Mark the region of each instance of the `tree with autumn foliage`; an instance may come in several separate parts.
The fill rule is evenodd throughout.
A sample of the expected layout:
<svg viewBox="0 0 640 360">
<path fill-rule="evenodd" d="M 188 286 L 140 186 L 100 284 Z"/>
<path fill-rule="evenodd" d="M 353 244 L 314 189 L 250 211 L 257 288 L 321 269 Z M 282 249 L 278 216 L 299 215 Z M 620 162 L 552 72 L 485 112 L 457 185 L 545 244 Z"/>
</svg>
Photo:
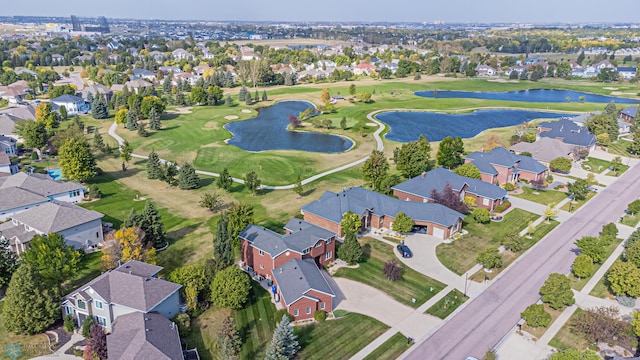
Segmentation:
<svg viewBox="0 0 640 360">
<path fill-rule="evenodd" d="M 155 248 L 151 247 L 147 248 L 144 244 L 145 233 L 138 227 L 123 227 L 114 233 L 113 238 L 113 244 L 103 250 L 103 254 L 101 258 L 102 268 L 103 272 L 117 267 L 119 263 L 124 263 L 130 260 L 136 260 L 152 264 L 156 264 L 156 253 Z"/>
<path fill-rule="evenodd" d="M 326 89 L 323 89 L 320 96 L 320 100 L 324 103 L 328 103 L 330 101 L 331 97 L 328 89 L 324 88 Z"/>
<path fill-rule="evenodd" d="M 455 211 L 459 212 L 463 214 L 468 212 L 469 208 L 460 200 L 460 196 L 455 193 L 453 189 L 449 183 L 447 183 L 444 189 L 440 192 L 435 189 L 433 189 L 430 195 L 431 199 L 436 203 L 443 205 Z"/>
</svg>

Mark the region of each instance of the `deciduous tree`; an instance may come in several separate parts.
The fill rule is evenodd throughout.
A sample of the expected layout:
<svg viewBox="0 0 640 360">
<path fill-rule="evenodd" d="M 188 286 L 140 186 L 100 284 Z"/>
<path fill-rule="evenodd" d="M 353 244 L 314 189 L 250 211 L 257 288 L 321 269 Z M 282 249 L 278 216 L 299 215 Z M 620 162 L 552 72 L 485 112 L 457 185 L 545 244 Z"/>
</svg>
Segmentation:
<svg viewBox="0 0 640 360">
<path fill-rule="evenodd" d="M 493 247 L 489 247 L 482 250 L 478 253 L 476 260 L 477 262 L 487 269 L 498 268 L 502 268 L 502 259 L 498 249 Z"/>
<path fill-rule="evenodd" d="M 540 289 L 541 298 L 543 302 L 548 303 L 550 307 L 557 310 L 569 305 L 573 305 L 575 301 L 573 293 L 571 289 L 571 284 L 568 278 L 564 274 L 552 273 Z"/>
<path fill-rule="evenodd" d="M 455 169 L 454 168 L 454 173 L 458 174 L 458 175 L 476 179 L 481 179 L 481 174 L 479 170 L 475 165 L 471 163 L 467 163 L 460 166 Z"/>
<path fill-rule="evenodd" d="M 576 200 L 585 200 L 589 192 L 589 185 L 587 181 L 583 179 L 579 179 L 574 182 L 567 185 L 567 187 L 569 194 L 573 194 Z"/>
<path fill-rule="evenodd" d="M 432 190 L 430 197 L 435 203 L 443 205 L 453 210 L 464 214 L 469 211 L 468 207 L 460 200 L 460 196 L 455 193 L 449 183 L 447 183 L 444 189 L 440 192 L 435 189 Z"/>
<path fill-rule="evenodd" d="M 363 180 L 370 183 L 373 190 L 376 191 L 380 189 L 380 183 L 383 178 L 386 177 L 389 169 L 389 165 L 387 160 L 383 152 L 377 150 L 373 150 L 371 154 L 368 158 L 363 165 L 362 172 Z"/>
<path fill-rule="evenodd" d="M 343 216 L 341 223 L 341 228 L 343 233 L 351 233 L 355 234 L 359 233 L 362 227 L 362 221 L 359 215 L 349 210 Z"/>
<path fill-rule="evenodd" d="M 579 247 L 581 253 L 588 255 L 594 263 L 599 264 L 606 260 L 606 256 L 607 248 L 610 242 L 610 240 L 600 237 L 584 236 L 578 240 L 574 243 Z"/>
<path fill-rule="evenodd" d="M 252 205 L 245 203 L 232 203 L 228 210 L 228 220 L 229 232 L 234 248 L 239 248 L 240 242 L 238 236 L 241 231 L 248 225 L 254 223 L 254 209 Z"/>
<path fill-rule="evenodd" d="M 439 166 L 445 167 L 449 169 L 463 163 L 462 156 L 464 153 L 464 147 L 462 141 L 459 137 L 454 138 L 450 136 L 447 136 L 440 142 L 436 158 Z"/>
<path fill-rule="evenodd" d="M 47 137 L 46 125 L 42 122 L 36 122 L 28 120 L 23 120 L 16 122 L 15 129 L 16 127 L 16 133 L 20 135 L 24 140 L 24 144 L 26 148 L 33 148 L 42 149 L 46 145 L 48 136 Z"/>
<path fill-rule="evenodd" d="M 80 253 L 65 243 L 63 235 L 56 233 L 51 233 L 47 235 L 38 235 L 34 236 L 30 243 L 30 247 L 21 256 L 22 262 L 29 264 L 33 270 L 37 272 L 43 280 L 52 286 L 59 288 L 63 282 L 69 279 L 75 274 L 79 267 Z"/>
<path fill-rule="evenodd" d="M 169 274 L 168 279 L 170 281 L 182 285 L 181 294 L 185 297 L 187 304 L 187 309 L 191 311 L 195 310 L 197 306 L 197 300 L 199 296 L 207 287 L 205 271 L 204 266 L 199 264 L 190 264 L 178 268 L 174 270 Z"/>
<path fill-rule="evenodd" d="M 527 322 L 527 325 L 535 328 L 540 327 L 546 327 L 550 324 L 552 319 L 550 314 L 544 309 L 544 305 L 540 304 L 532 304 L 527 307 L 524 312 L 521 313 L 521 317 Z"/>
<path fill-rule="evenodd" d="M 397 213 L 392 225 L 392 230 L 396 232 L 405 233 L 409 233 L 412 229 L 414 224 L 414 220 L 403 212 Z"/>
<path fill-rule="evenodd" d="M 225 167 L 218 178 L 216 180 L 216 185 L 220 188 L 226 191 L 230 191 L 232 184 L 233 186 L 233 180 L 229 174 L 228 169 Z"/>
<path fill-rule="evenodd" d="M 218 192 L 206 192 L 201 194 L 199 205 L 202 207 L 207 209 L 212 212 L 216 212 L 220 210 L 224 207 L 224 201 L 221 196 Z"/>
<path fill-rule="evenodd" d="M 6 287 L 11 279 L 12 274 L 14 273 L 18 266 L 18 261 L 17 257 L 10 247 L 10 243 L 8 238 L 2 237 L 0 231 L 0 291 Z"/>
<path fill-rule="evenodd" d="M 260 181 L 257 174 L 256 175 L 255 171 L 251 171 L 245 175 L 245 184 L 246 188 L 250 191 L 253 196 L 255 196 L 260 186 Z"/>
<path fill-rule="evenodd" d="M 590 277 L 593 273 L 593 261 L 589 255 L 585 254 L 579 254 L 574 260 L 573 264 L 571 268 L 573 274 L 578 278 L 586 278 Z"/>
<path fill-rule="evenodd" d="M 133 151 L 133 148 L 130 143 L 126 140 L 125 139 L 121 145 L 120 144 L 119 151 L 119 155 L 122 160 L 122 167 L 123 171 L 126 170 L 126 167 L 131 159 L 131 155 Z"/>
<path fill-rule="evenodd" d="M 403 144 L 399 150 L 397 162 L 397 168 L 406 178 L 411 178 L 431 169 L 431 164 L 430 157 L 431 149 L 430 144 L 422 134 L 417 142 L 415 141 Z"/>
<path fill-rule="evenodd" d="M 607 281 L 609 282 L 611 291 L 617 295 L 636 297 L 640 297 L 640 270 L 633 263 L 629 262 L 616 261 L 609 270 L 607 274 Z"/>
<path fill-rule="evenodd" d="M 213 282 L 211 286 L 211 300 L 218 306 L 236 310 L 241 309 L 248 300 L 251 284 L 248 275 L 236 266 L 232 266 L 220 271 L 216 274 Z"/>
<path fill-rule="evenodd" d="M 328 88 L 327 90 L 326 88 L 321 91 L 320 99 L 322 103 L 328 103 L 331 99 L 331 97 Z"/>
<path fill-rule="evenodd" d="M 104 271 L 116 268 L 120 264 L 132 260 L 140 261 L 152 264 L 156 264 L 156 249 L 145 246 L 144 241 L 145 235 L 141 228 L 135 224 L 130 227 L 123 227 L 115 232 L 113 236 L 113 245 L 105 249 L 101 258 L 101 269 Z"/>
<path fill-rule="evenodd" d="M 397 281 L 402 280 L 402 269 L 401 267 L 395 259 L 394 259 L 387 261 L 384 265 L 382 271 L 386 278 L 391 281 Z"/>
<path fill-rule="evenodd" d="M 471 217 L 478 223 L 488 223 L 490 220 L 490 214 L 488 210 L 484 208 L 474 208 L 472 211 Z"/>
<path fill-rule="evenodd" d="M 236 359 L 242 347 L 242 341 L 238 333 L 234 319 L 228 315 L 223 321 L 221 328 L 218 332 L 217 345 L 223 359 Z"/>
<path fill-rule="evenodd" d="M 107 360 L 107 336 L 105 332 L 103 327 L 99 325 L 93 325 L 90 330 L 90 336 L 87 340 L 88 344 L 91 348 L 96 357 L 100 360 Z"/>
<path fill-rule="evenodd" d="M 591 343 L 607 342 L 612 343 L 625 337 L 632 331 L 630 323 L 621 319 L 618 308 L 614 306 L 608 307 L 600 307 L 584 310 L 583 312 L 577 313 L 570 323 L 571 328 L 574 333 L 582 335 L 585 339 Z"/>
<path fill-rule="evenodd" d="M 58 154 L 59 158 L 59 165 L 65 178 L 76 181 L 83 181 L 94 176 L 96 162 L 89 145 L 86 141 L 73 138 L 67 139 L 59 150 Z"/>
<path fill-rule="evenodd" d="M 555 159 L 554 159 L 550 162 L 549 166 L 552 171 L 557 171 L 565 173 L 567 173 L 571 170 L 572 164 L 572 160 L 569 159 L 564 157 L 560 157 Z"/>
</svg>

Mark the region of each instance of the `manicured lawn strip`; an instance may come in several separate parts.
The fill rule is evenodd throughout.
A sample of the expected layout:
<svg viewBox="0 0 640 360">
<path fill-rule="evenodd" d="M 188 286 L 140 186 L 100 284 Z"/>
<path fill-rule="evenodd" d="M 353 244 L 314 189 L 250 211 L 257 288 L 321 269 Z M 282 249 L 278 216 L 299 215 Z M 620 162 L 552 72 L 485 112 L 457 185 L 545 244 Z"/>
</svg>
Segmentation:
<svg viewBox="0 0 640 360">
<path fill-rule="evenodd" d="M 521 194 L 511 194 L 508 196 L 513 196 L 538 203 L 546 205 L 552 203 L 558 203 L 566 198 L 567 194 L 559 191 L 553 190 L 541 190 L 535 189 L 528 187 L 521 187 L 524 192 Z"/>
<path fill-rule="evenodd" d="M 391 360 L 396 359 L 403 353 L 411 347 L 411 345 L 407 343 L 407 338 L 399 332 L 395 334 L 367 356 L 366 355 L 365 360 Z"/>
<path fill-rule="evenodd" d="M 572 288 L 580 292 L 586 284 L 592 277 L 579 279 L 575 277 L 572 272 L 569 276 L 571 283 Z M 618 245 L 621 243 L 622 239 L 617 239 L 614 241 L 607 247 L 605 254 L 604 259 L 608 259 Z M 593 264 L 592 274 L 595 274 L 598 269 L 603 265 L 601 264 Z"/>
<path fill-rule="evenodd" d="M 440 244 L 436 249 L 436 253 L 441 263 L 448 268 L 458 274 L 461 275 L 476 264 L 476 257 L 478 252 L 487 247 L 492 246 L 499 247 L 503 234 L 508 230 L 513 229 L 519 231 L 523 230 L 528 226 L 528 222 L 537 219 L 539 215 L 520 209 L 516 208 L 505 215 L 503 221 L 499 222 L 491 222 L 487 224 L 479 224 L 475 223 L 470 219 L 465 219 L 462 227 L 470 233 L 448 244 Z"/>
<path fill-rule="evenodd" d="M 101 264 L 100 259 L 103 253 L 101 252 L 95 252 L 82 255 L 79 266 L 79 270 L 75 272 L 74 278 L 67 282 L 63 286 L 63 295 L 65 295 L 69 292 L 74 290 L 78 287 L 83 285 L 101 274 Z"/>
<path fill-rule="evenodd" d="M 534 336 L 535 338 L 539 339 L 546 331 L 549 327 L 540 327 L 534 328 L 529 326 L 525 323 L 522 327 L 522 330 L 527 332 Z M 556 310 L 552 308 L 547 304 L 543 304 L 544 308 L 551 316 L 551 321 L 549 325 L 553 324 L 563 311 L 564 309 L 560 310 Z M 525 309 L 527 305 L 526 304 Z"/>
<path fill-rule="evenodd" d="M 24 359 L 50 354 L 49 346 L 47 338 L 45 334 L 37 334 L 32 336 L 22 335 L 16 335 L 7 331 L 3 325 L 4 321 L 2 312 L 4 305 L 4 299 L 0 303 L 0 348 L 3 354 L 0 358 L 5 359 L 10 359 L 4 356 L 4 352 L 9 344 L 19 344 L 21 348 L 22 354 Z"/>
<path fill-rule="evenodd" d="M 414 308 L 418 307 L 440 291 L 445 288 L 445 284 L 424 275 L 406 266 L 402 265 L 403 271 L 403 279 L 399 281 L 390 281 L 383 275 L 382 270 L 385 262 L 398 258 L 393 254 L 394 248 L 385 243 L 372 238 L 364 237 L 359 239 L 365 254 L 365 259 L 356 269 L 342 268 L 338 270 L 335 276 L 342 277 L 361 282 L 383 291 L 398 301 Z M 412 298 L 416 299 L 415 303 L 412 302 Z M 429 290 L 433 287 L 433 291 Z"/>
<path fill-rule="evenodd" d="M 605 160 L 600 159 L 591 157 L 588 157 L 587 159 L 582 162 L 582 168 L 585 170 L 590 171 L 596 173 L 601 173 L 605 170 L 610 166 L 610 162 Z"/>
<path fill-rule="evenodd" d="M 640 220 L 640 215 L 636 214 L 637 215 L 625 214 L 621 222 L 624 226 L 625 225 L 635 228 Z"/>
<path fill-rule="evenodd" d="M 610 292 L 609 289 L 609 284 L 607 280 L 606 281 L 606 276 L 603 276 L 600 280 L 592 290 L 589 295 L 605 299 L 614 299 L 615 295 Z"/>
<path fill-rule="evenodd" d="M 631 143 L 630 141 L 619 140 L 614 143 L 608 146 L 607 149 L 609 153 L 623 156 L 628 157 L 636 158 L 639 156 L 628 153 L 627 149 Z"/>
<path fill-rule="evenodd" d="M 568 211 L 569 211 L 571 205 L 572 212 L 574 212 L 583 205 L 596 195 L 596 193 L 594 192 L 589 192 L 584 200 L 578 200 L 574 202 L 572 207 L 570 202 L 566 202 L 561 208 L 561 210 Z"/>
<path fill-rule="evenodd" d="M 271 302 L 269 293 L 261 287 L 257 283 L 252 281 L 252 290 L 250 303 L 242 309 L 236 312 L 235 317 L 237 328 L 244 343 L 239 356 L 242 359 L 251 359 L 262 358 L 275 328 L 276 322 L 274 318 L 275 309 L 275 305 Z"/>
<path fill-rule="evenodd" d="M 301 351 L 297 355 L 299 359 L 313 360 L 336 359 L 334 360 L 348 359 L 354 355 L 372 341 L 388 329 L 386 325 L 372 318 L 360 314 L 352 313 L 348 313 L 344 317 L 334 320 L 330 320 L 306 326 L 302 326 L 296 327 L 296 332 L 299 336 L 298 340 L 302 347 Z"/>
<path fill-rule="evenodd" d="M 470 298 L 466 296 L 458 290 L 454 289 L 428 309 L 427 309 L 426 313 L 437 317 L 441 319 L 444 319 L 452 313 L 467 300 Z"/>
<path fill-rule="evenodd" d="M 571 332 L 569 323 L 577 316 L 585 310 L 578 308 L 571 316 L 549 343 L 549 345 L 559 350 L 576 349 L 582 350 L 586 349 L 589 344 L 588 341 L 575 334 Z"/>
<path fill-rule="evenodd" d="M 213 360 L 219 358 L 217 344 L 218 331 L 222 326 L 223 321 L 225 317 L 231 314 L 231 310 L 218 308 L 212 304 L 211 307 L 202 313 L 196 318 L 192 320 L 191 329 L 191 333 L 184 338 L 188 349 L 197 348 L 199 355 L 202 360 Z"/>
<path fill-rule="evenodd" d="M 616 171 L 610 170 L 605 174 L 607 175 L 616 177 L 621 175 L 631 167 L 628 166 L 623 164 L 622 166 L 621 164 L 616 174 Z"/>
</svg>

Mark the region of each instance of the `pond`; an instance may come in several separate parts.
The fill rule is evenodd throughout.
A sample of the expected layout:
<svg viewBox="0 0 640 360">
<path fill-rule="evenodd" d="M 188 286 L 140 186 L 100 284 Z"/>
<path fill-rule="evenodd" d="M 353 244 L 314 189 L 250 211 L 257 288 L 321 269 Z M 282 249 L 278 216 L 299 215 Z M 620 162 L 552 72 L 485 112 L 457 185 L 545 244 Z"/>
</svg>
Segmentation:
<svg viewBox="0 0 640 360">
<path fill-rule="evenodd" d="M 468 98 L 490 100 L 497 100 L 527 102 L 566 102 L 567 97 L 572 102 L 580 102 L 580 96 L 585 96 L 585 102 L 602 103 L 608 103 L 613 100 L 618 104 L 636 104 L 639 100 L 607 96 L 568 90 L 542 89 L 529 89 L 531 90 L 499 92 L 482 92 L 437 90 L 434 97 L 434 90 L 416 91 L 414 95 L 430 98 Z"/>
<path fill-rule="evenodd" d="M 334 153 L 344 152 L 353 146 L 353 142 L 347 138 L 342 136 L 301 131 L 290 131 L 286 129 L 289 124 L 288 116 L 292 114 L 296 116 L 308 108 L 313 107 L 310 103 L 302 101 L 283 101 L 269 107 L 258 109 L 259 115 L 252 119 L 229 123 L 223 127 L 232 133 L 233 137 L 227 141 L 228 144 L 237 146 L 243 150 L 255 152 L 271 150 L 298 150 L 311 152 Z"/>
<path fill-rule="evenodd" d="M 517 110 L 478 110 L 470 113 L 460 114 L 452 114 L 429 112 L 388 112 L 377 115 L 377 119 L 389 125 L 392 129 L 384 136 L 391 141 L 406 142 L 417 140 L 420 134 L 424 134 L 428 141 L 439 141 L 448 136 L 466 138 L 470 138 L 487 129 L 518 125 L 532 120 L 546 118 L 556 119 L 568 116 L 565 114 L 539 111 Z"/>
</svg>

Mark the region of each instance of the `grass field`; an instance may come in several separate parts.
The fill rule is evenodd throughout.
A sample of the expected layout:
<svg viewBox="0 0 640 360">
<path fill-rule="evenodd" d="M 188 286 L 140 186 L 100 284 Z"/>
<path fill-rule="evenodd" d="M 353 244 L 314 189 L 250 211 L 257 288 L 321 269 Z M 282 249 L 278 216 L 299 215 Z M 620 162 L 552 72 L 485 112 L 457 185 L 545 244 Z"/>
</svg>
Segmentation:
<svg viewBox="0 0 640 360">
<path fill-rule="evenodd" d="M 448 244 L 440 244 L 436 249 L 436 253 L 441 263 L 448 268 L 458 274 L 461 275 L 476 264 L 476 257 L 478 252 L 487 247 L 491 246 L 497 248 L 500 244 L 503 234 L 507 231 L 512 229 L 518 231 L 525 229 L 528 225 L 528 222 L 534 220 L 540 216 L 521 209 L 514 209 L 506 214 L 502 222 L 491 222 L 487 224 L 480 224 L 464 221 L 463 226 L 469 233 L 461 238 Z"/>
<path fill-rule="evenodd" d="M 367 356 L 366 355 L 365 360 L 392 360 L 396 359 L 403 353 L 412 346 L 407 341 L 407 337 L 398 332 L 386 341 Z"/>
<path fill-rule="evenodd" d="M 76 288 L 85 284 L 96 277 L 101 274 L 101 266 L 100 259 L 102 255 L 102 252 L 94 252 L 87 254 L 83 254 L 80 260 L 79 269 L 75 274 L 74 278 L 64 284 L 62 292 L 66 295 L 67 293 L 76 289 Z"/>
<path fill-rule="evenodd" d="M 218 332 L 222 326 L 224 319 L 228 316 L 232 314 L 232 310 L 217 308 L 214 304 L 196 318 L 192 320 L 191 329 L 191 333 L 185 339 L 186 344 L 188 349 L 197 348 L 201 360 L 211 360 L 218 359 L 217 340 Z"/>
<path fill-rule="evenodd" d="M 582 162 L 582 168 L 585 170 L 590 171 L 596 173 L 601 173 L 606 170 L 607 170 L 610 165 L 610 162 L 605 160 L 600 159 L 591 157 L 588 158 Z"/>
<path fill-rule="evenodd" d="M 556 204 L 563 200 L 567 197 L 567 194 L 559 191 L 553 190 L 540 190 L 527 187 L 522 186 L 523 194 L 510 194 L 510 196 L 514 196 L 545 205 L 552 203 Z"/>
<path fill-rule="evenodd" d="M 418 307 L 440 291 L 445 288 L 445 284 L 441 283 L 422 274 L 406 266 L 402 266 L 403 270 L 403 279 L 399 281 L 390 281 L 383 275 L 382 270 L 385 262 L 397 258 L 393 253 L 394 248 L 385 243 L 372 238 L 364 237 L 359 239 L 365 254 L 365 259 L 356 269 L 342 268 L 337 271 L 335 276 L 342 277 L 361 282 L 376 288 L 386 293 L 398 301 L 414 308 Z M 414 304 L 412 298 L 417 300 Z M 429 291 L 432 287 L 433 291 Z"/>
<path fill-rule="evenodd" d="M 592 192 L 589 192 L 584 200 L 578 200 L 571 202 L 567 202 L 559 209 L 561 210 L 568 211 L 571 209 L 572 212 L 574 212 L 583 205 L 596 195 L 596 193 L 591 191 Z"/>
<path fill-rule="evenodd" d="M 576 316 L 583 312 L 579 307 L 571 316 L 567 322 L 562 327 L 549 343 L 549 345 L 559 350 L 576 349 L 582 350 L 586 349 L 589 344 L 588 341 L 575 334 L 571 332 L 569 323 L 570 324 L 572 320 L 576 318 Z"/>
<path fill-rule="evenodd" d="M 351 357 L 388 329 L 386 325 L 372 318 L 359 314 L 353 313 L 349 313 L 339 319 L 329 320 L 311 325 L 297 327 L 296 332 L 298 336 L 298 340 L 302 348 L 296 358 L 308 360 L 319 360 L 330 359 L 335 360 L 348 359 Z"/>
<path fill-rule="evenodd" d="M 568 276 L 571 282 L 571 287 L 577 291 L 581 291 L 589 280 L 591 279 L 591 277 L 587 278 L 581 278 L 583 279 L 576 278 L 572 273 Z M 608 259 L 609 257 L 620 243 L 622 242 L 622 239 L 617 239 L 611 243 L 607 248 L 605 254 L 604 259 Z M 603 265 L 601 264 L 593 264 L 592 273 L 594 275 L 599 268 Z"/>
<path fill-rule="evenodd" d="M 640 216 L 638 215 L 625 214 L 622 219 L 621 224 L 629 226 L 635 228 L 640 221 Z"/>
<path fill-rule="evenodd" d="M 4 299 L 0 303 L 0 349 L 4 352 L 7 348 L 7 346 L 11 344 L 15 346 L 15 344 L 19 345 L 23 356 L 30 358 L 48 354 L 51 354 L 46 334 L 37 334 L 32 336 L 24 335 L 16 335 L 9 332 L 2 325 L 4 322 L 2 311 L 4 306 Z M 9 358 L 8 356 L 3 358 Z"/>
<path fill-rule="evenodd" d="M 276 310 L 275 306 L 271 301 L 270 294 L 262 288 L 256 282 L 252 281 L 252 287 L 251 302 L 244 308 L 236 312 L 235 317 L 237 327 L 243 340 L 243 346 L 240 354 L 240 358 L 250 360 L 263 357 L 276 325 L 279 320 L 274 319 L 274 314 Z"/>
<path fill-rule="evenodd" d="M 603 276 L 592 290 L 589 295 L 605 299 L 615 299 L 615 295 L 610 292 L 609 288 L 609 284 L 607 280 L 606 281 L 606 276 Z"/>
<path fill-rule="evenodd" d="M 427 309 L 426 313 L 437 317 L 441 319 L 444 319 L 452 313 L 467 300 L 470 298 L 466 296 L 458 290 L 454 289 L 428 309 Z"/>
</svg>

